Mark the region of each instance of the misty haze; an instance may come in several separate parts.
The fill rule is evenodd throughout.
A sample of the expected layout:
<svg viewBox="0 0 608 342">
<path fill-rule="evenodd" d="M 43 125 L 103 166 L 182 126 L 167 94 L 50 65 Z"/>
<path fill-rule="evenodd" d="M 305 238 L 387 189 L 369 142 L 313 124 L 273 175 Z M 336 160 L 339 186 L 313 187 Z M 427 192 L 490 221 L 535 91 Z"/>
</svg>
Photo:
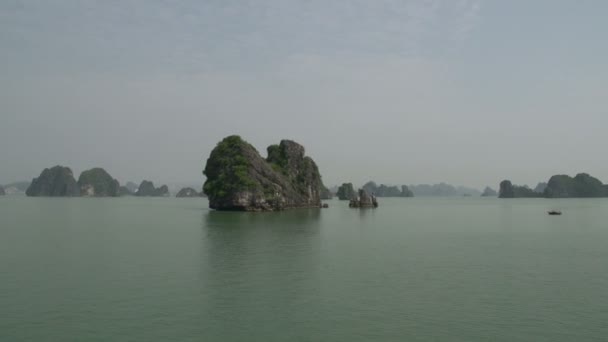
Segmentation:
<svg viewBox="0 0 608 342">
<path fill-rule="evenodd" d="M 608 163 L 605 156 L 607 57 L 608 3 L 597 1 L 388 0 L 146 1 L 7 0 L 0 2 L 0 318 L 0 341 L 600 341 L 608 334 L 608 275 L 604 270 L 608 260 Z"/>
</svg>

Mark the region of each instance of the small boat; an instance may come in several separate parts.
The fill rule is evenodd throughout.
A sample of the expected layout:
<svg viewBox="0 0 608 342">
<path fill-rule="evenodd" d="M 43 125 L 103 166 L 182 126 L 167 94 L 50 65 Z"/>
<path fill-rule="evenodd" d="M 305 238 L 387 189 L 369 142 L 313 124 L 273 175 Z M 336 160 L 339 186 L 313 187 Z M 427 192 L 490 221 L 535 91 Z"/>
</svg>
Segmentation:
<svg viewBox="0 0 608 342">
<path fill-rule="evenodd" d="M 563 212 L 559 211 L 551 210 L 553 211 L 548 211 L 548 214 L 551 215 L 562 215 L 562 213 Z"/>
</svg>

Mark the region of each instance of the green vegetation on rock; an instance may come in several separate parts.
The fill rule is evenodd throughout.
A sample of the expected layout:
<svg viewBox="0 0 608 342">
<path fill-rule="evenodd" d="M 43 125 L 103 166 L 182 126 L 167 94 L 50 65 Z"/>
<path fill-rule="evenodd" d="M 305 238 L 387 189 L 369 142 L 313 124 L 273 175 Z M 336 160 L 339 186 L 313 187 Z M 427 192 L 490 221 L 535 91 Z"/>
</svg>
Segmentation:
<svg viewBox="0 0 608 342">
<path fill-rule="evenodd" d="M 56 197 L 67 197 L 80 196 L 80 191 L 76 181 L 70 168 L 57 165 L 51 168 L 45 168 L 41 173 L 39 177 L 33 179 L 30 185 L 26 191 L 26 195 L 35 197 L 39 196 Z"/>
<path fill-rule="evenodd" d="M 321 178 L 317 167 L 312 159 L 304 155 L 304 147 L 290 140 L 283 140 L 277 145 L 268 146 L 268 155 L 266 159 L 262 158 L 254 147 L 237 136 L 233 135 L 225 138 L 215 147 L 207 161 L 203 174 L 208 177 L 202 189 L 208 197 L 211 208 L 222 210 L 279 210 L 296 207 L 316 207 L 321 205 L 320 196 L 322 185 Z"/>
<path fill-rule="evenodd" d="M 255 149 L 236 135 L 225 138 L 215 147 L 208 159 L 203 173 L 207 178 L 203 188 L 205 194 L 211 198 L 225 198 L 236 192 L 251 190 L 255 190 L 256 184 L 247 174 L 250 164 L 246 156 L 247 149 Z"/>
<path fill-rule="evenodd" d="M 355 191 L 352 183 L 343 183 L 338 189 L 336 196 L 341 200 L 351 200 L 356 198 L 357 197 L 357 193 Z"/>
<path fill-rule="evenodd" d="M 82 172 L 78 180 L 78 184 L 81 196 L 108 197 L 114 197 L 119 196 L 119 182 L 102 168 L 95 168 Z"/>
</svg>

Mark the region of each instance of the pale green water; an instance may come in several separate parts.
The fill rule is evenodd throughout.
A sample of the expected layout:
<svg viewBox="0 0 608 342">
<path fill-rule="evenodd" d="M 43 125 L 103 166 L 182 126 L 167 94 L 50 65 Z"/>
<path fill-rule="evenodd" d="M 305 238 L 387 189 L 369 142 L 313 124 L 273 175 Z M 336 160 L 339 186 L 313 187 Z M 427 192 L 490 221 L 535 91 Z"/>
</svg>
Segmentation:
<svg viewBox="0 0 608 342">
<path fill-rule="evenodd" d="M 361 211 L 347 208 L 346 202 L 330 201 L 330 209 L 257 214 L 209 212 L 205 199 L 39 199 L 20 197 L 0 197 L 0 341 L 447 341 L 599 341 L 608 339 L 608 200 L 506 200 L 469 198 L 447 199 L 381 199 L 381 208 Z M 561 217 L 547 216 L 546 210 L 556 208 L 565 212 Z"/>
</svg>

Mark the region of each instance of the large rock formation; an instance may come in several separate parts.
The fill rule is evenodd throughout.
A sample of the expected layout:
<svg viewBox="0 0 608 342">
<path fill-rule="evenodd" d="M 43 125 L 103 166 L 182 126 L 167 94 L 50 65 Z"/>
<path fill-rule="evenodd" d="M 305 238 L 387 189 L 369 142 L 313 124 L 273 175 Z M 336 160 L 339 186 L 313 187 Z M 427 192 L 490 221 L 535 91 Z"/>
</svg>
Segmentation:
<svg viewBox="0 0 608 342">
<path fill-rule="evenodd" d="M 543 193 L 544 197 L 551 198 L 560 198 L 577 197 L 581 198 L 590 197 L 608 197 L 608 192 L 606 186 L 599 180 L 585 173 L 579 173 L 573 178 L 566 175 L 556 175 L 551 177 Z"/>
<path fill-rule="evenodd" d="M 351 200 L 356 198 L 357 196 L 352 183 L 343 183 L 338 189 L 337 193 L 337 197 L 341 200 Z"/>
<path fill-rule="evenodd" d="M 4 189 L 1 185 L 0 187 L 0 196 L 4 196 L 6 194 Z"/>
<path fill-rule="evenodd" d="M 182 188 L 176 195 L 176 197 L 181 198 L 183 198 L 200 197 L 200 193 L 198 193 L 195 189 L 188 187 L 184 188 Z"/>
<path fill-rule="evenodd" d="M 378 207 L 378 203 L 376 197 L 373 195 L 368 194 L 366 190 L 360 188 L 359 192 L 359 196 L 355 199 L 351 199 L 349 203 L 349 207 L 354 208 L 374 208 Z"/>
<path fill-rule="evenodd" d="M 38 178 L 34 178 L 26 191 L 26 195 L 35 197 L 38 196 L 61 197 L 80 196 L 80 190 L 70 168 L 61 166 L 55 166 L 51 168 L 46 168 L 43 170 Z"/>
<path fill-rule="evenodd" d="M 535 198 L 542 197 L 542 195 L 534 191 L 527 186 L 523 186 L 513 185 L 510 180 L 505 180 L 500 183 L 499 195 L 497 196 L 500 198 Z"/>
<path fill-rule="evenodd" d="M 494 197 L 498 195 L 496 191 L 493 189 L 489 187 L 486 187 L 482 193 L 481 196 L 484 197 Z"/>
<path fill-rule="evenodd" d="M 94 168 L 89 170 L 82 172 L 77 182 L 79 187 L 81 196 L 104 197 L 115 197 L 119 196 L 119 182 L 115 179 L 102 168 Z"/>
<path fill-rule="evenodd" d="M 323 186 L 317 165 L 311 158 L 305 156 L 304 147 L 292 141 L 282 140 L 279 145 L 272 145 L 267 148 L 268 155 L 267 159 L 262 158 L 256 149 L 236 135 L 224 138 L 213 150 L 208 159 L 203 173 L 207 178 L 203 188 L 204 192 L 208 197 L 210 208 L 222 210 L 263 211 L 281 210 L 290 208 L 307 207 L 321 207 L 321 190 Z"/>
<path fill-rule="evenodd" d="M 153 182 L 145 180 L 144 179 L 139 186 L 135 196 L 144 197 L 160 197 L 169 195 L 168 187 L 165 184 L 158 188 L 155 188 Z"/>
</svg>

